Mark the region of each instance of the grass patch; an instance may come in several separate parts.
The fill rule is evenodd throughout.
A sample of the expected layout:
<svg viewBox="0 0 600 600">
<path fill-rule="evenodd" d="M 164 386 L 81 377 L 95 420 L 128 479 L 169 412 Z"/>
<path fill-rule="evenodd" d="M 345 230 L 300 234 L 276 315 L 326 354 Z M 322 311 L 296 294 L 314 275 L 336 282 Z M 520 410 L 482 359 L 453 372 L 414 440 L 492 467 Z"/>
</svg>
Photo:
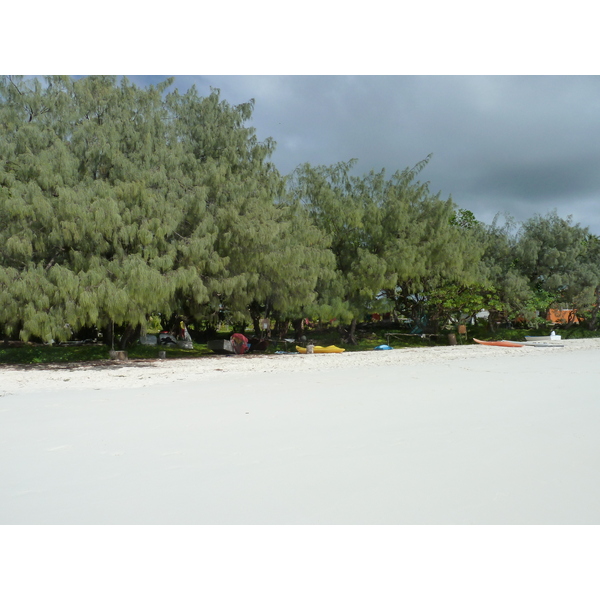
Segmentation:
<svg viewBox="0 0 600 600">
<path fill-rule="evenodd" d="M 17 347 L 0 344 L 0 364 L 15 364 L 28 365 L 62 363 L 79 363 L 109 360 L 109 347 L 105 345 L 63 346 L 52 346 L 28 344 Z M 307 340 L 321 346 L 337 345 L 349 352 L 372 351 L 375 347 L 388 343 L 385 333 L 408 333 L 407 329 L 402 329 L 392 326 L 381 325 L 376 327 L 360 328 L 356 333 L 357 345 L 341 343 L 338 329 L 310 330 L 305 332 Z M 194 343 L 193 350 L 160 346 L 133 345 L 126 350 L 130 360 L 157 359 L 159 351 L 164 351 L 167 359 L 196 358 L 216 355 L 208 349 L 206 343 Z M 549 335 L 552 329 L 548 327 L 533 329 L 500 329 L 492 333 L 483 325 L 468 327 L 467 341 L 456 334 L 458 344 L 473 344 L 473 337 L 487 341 L 507 340 L 524 342 L 525 336 Z M 416 336 L 390 337 L 389 344 L 394 349 L 442 346 L 449 345 L 448 334 L 456 331 L 443 331 L 438 336 L 427 339 Z M 581 327 L 560 328 L 555 326 L 556 333 L 562 336 L 562 340 L 573 339 L 598 338 L 600 334 Z M 279 350 L 295 351 L 295 343 L 271 343 L 264 354 L 272 354 Z M 214 338 L 228 338 L 230 335 L 218 334 Z M 294 338 L 293 332 L 289 332 L 289 338 Z M 251 332 L 246 332 L 247 337 L 252 337 Z"/>
<path fill-rule="evenodd" d="M 99 346 L 95 345 L 91 346 L 66 347 L 54 346 L 28 345 L 20 347 L 6 347 L 0 345 L 0 363 L 5 364 L 32 364 L 61 363 L 89 361 L 108 359 L 108 348 L 105 346 Z"/>
<path fill-rule="evenodd" d="M 5 347 L 0 344 L 0 364 L 28 364 L 73 363 L 108 360 L 110 348 L 105 345 L 61 346 L 27 345 L 20 347 Z M 144 346 L 138 344 L 127 349 L 128 359 L 157 359 L 159 350 L 164 350 L 167 358 L 195 358 L 208 355 L 214 354 L 206 348 L 206 344 L 195 344 L 193 350 L 188 350 L 177 348 L 169 348 L 154 346 Z"/>
</svg>

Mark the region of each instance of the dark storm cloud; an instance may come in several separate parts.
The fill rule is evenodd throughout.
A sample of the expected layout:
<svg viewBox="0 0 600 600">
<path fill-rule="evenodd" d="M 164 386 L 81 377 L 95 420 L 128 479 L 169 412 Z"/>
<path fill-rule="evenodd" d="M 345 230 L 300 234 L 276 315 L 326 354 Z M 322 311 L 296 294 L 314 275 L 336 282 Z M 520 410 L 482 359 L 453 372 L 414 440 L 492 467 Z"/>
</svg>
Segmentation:
<svg viewBox="0 0 600 600">
<path fill-rule="evenodd" d="M 433 158 L 419 177 L 429 181 L 432 192 L 452 197 L 459 206 L 473 210 L 479 219 L 489 222 L 496 213 L 506 211 L 519 220 L 556 209 L 561 216 L 573 215 L 575 219 L 600 234 L 600 213 L 597 209 L 600 196 L 600 78 L 592 76 L 236 76 L 204 77 L 178 76 L 174 86 L 183 91 L 195 83 L 201 96 L 209 93 L 210 86 L 219 88 L 224 99 L 234 105 L 255 98 L 256 104 L 252 123 L 260 140 L 271 136 L 278 144 L 273 160 L 282 173 L 288 173 L 301 163 L 329 164 L 358 158 L 357 173 L 385 169 L 389 173 L 411 167 L 431 153 Z"/>
<path fill-rule="evenodd" d="M 600 190 L 600 170 L 596 169 L 597 164 L 591 158 L 583 161 L 573 160 L 549 160 L 535 164 L 519 164 L 500 166 L 494 168 L 482 169 L 479 178 L 475 181 L 471 191 L 478 194 L 493 193 L 510 197 L 521 201 L 541 204 L 552 201 L 560 201 L 566 196 L 580 197 L 592 194 Z"/>
</svg>

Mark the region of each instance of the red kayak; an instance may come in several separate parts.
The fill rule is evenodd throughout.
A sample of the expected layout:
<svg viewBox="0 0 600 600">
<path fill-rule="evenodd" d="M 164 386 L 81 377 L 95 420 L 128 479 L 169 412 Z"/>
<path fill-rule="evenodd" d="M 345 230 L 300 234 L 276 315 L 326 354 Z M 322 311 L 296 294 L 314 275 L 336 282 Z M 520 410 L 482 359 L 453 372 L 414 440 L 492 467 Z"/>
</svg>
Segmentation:
<svg viewBox="0 0 600 600">
<path fill-rule="evenodd" d="M 523 347 L 524 344 L 505 340 L 499 341 L 483 341 L 473 338 L 474 341 L 479 344 L 492 346 L 511 347 Z"/>
</svg>

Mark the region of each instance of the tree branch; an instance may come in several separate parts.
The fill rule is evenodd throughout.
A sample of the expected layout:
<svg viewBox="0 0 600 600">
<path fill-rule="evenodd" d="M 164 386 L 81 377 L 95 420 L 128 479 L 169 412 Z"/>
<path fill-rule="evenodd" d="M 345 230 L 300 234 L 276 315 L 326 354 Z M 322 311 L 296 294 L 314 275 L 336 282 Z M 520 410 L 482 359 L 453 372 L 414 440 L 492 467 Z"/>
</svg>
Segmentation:
<svg viewBox="0 0 600 600">
<path fill-rule="evenodd" d="M 51 259 L 47 265 L 45 266 L 45 270 L 46 272 L 55 264 L 56 260 L 60 253 L 65 251 L 65 250 L 62 246 Z"/>
<path fill-rule="evenodd" d="M 12 76 L 8 76 L 8 80 L 21 96 L 23 95 L 23 94 L 18 87 L 14 82 L 12 79 Z"/>
</svg>

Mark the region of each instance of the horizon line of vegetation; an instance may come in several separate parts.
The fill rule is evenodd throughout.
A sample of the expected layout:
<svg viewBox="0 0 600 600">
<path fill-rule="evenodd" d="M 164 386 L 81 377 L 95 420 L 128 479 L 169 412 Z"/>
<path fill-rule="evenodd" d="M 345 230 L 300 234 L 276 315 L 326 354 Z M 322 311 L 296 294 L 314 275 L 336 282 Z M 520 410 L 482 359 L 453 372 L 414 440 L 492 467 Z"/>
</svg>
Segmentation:
<svg viewBox="0 0 600 600">
<path fill-rule="evenodd" d="M 110 344 L 116 330 L 122 347 L 148 329 L 148 323 L 160 316 L 164 325 L 180 320 L 208 328 L 225 318 L 231 323 L 252 323 L 258 333 L 260 319 L 271 318 L 282 326 L 307 318 L 349 324 L 348 339 L 353 342 L 357 324 L 369 313 L 388 313 L 405 317 L 433 332 L 450 321 L 459 323 L 485 309 L 490 312 L 490 324 L 518 318 L 533 326 L 550 307 L 571 307 L 589 330 L 597 330 L 600 299 L 600 238 L 555 212 L 534 216 L 518 226 L 512 219 L 485 225 L 449 198 L 430 192 L 428 184 L 417 179 L 432 157 L 388 176 L 384 170 L 353 176 L 354 160 L 329 166 L 301 165 L 283 177 L 270 161 L 276 143 L 272 138 L 260 141 L 249 125 L 255 101 L 232 106 L 215 90 L 201 98 L 195 87 L 182 94 L 177 90 L 165 94 L 173 79 L 143 89 L 122 78 L 98 75 L 75 80 L 65 76 L 48 76 L 43 81 L 5 76 L 0 78 L 0 337 L 63 341 L 101 330 Z"/>
</svg>

